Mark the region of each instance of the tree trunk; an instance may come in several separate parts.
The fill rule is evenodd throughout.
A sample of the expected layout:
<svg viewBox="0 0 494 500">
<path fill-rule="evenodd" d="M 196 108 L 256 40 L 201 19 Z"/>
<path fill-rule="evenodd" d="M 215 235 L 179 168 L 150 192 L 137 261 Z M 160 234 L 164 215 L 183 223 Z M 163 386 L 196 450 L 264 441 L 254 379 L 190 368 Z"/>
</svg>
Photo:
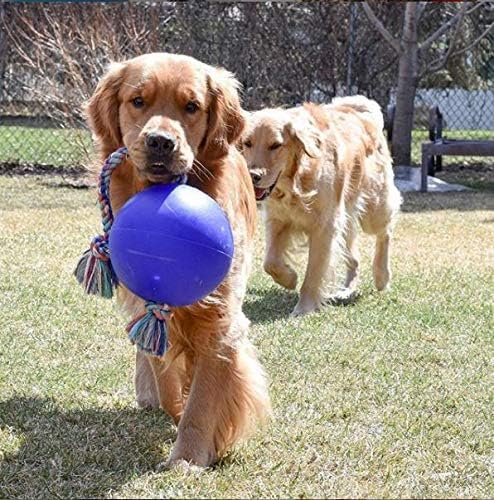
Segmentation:
<svg viewBox="0 0 494 500">
<path fill-rule="evenodd" d="M 411 147 L 413 123 L 414 103 L 418 78 L 418 63 L 419 51 L 417 35 L 418 24 L 417 7 L 417 3 L 413 2 L 407 2 L 405 10 L 404 28 L 400 46 L 399 68 L 396 98 L 396 105 L 395 118 L 393 126 L 392 152 L 395 165 L 410 165 L 411 161 Z"/>
<path fill-rule="evenodd" d="M 4 76 L 6 64 L 7 54 L 7 38 L 4 27 L 5 17 L 4 13 L 5 7 L 0 1 L 0 97 L 1 99 L 4 90 L 3 86 L 4 82 Z"/>
</svg>

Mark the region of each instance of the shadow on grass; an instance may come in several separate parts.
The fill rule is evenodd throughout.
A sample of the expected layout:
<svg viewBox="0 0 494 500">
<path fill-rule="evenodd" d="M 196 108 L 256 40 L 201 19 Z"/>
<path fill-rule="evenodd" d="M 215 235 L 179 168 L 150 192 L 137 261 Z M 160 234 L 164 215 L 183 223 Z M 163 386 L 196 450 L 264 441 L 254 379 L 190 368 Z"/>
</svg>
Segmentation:
<svg viewBox="0 0 494 500">
<path fill-rule="evenodd" d="M 260 324 L 283 318 L 288 318 L 298 299 L 298 294 L 294 291 L 290 291 L 277 287 L 273 287 L 267 290 L 260 288 L 248 288 L 246 299 L 244 303 L 244 311 L 246 315 L 253 324 Z M 335 307 L 350 307 L 356 305 L 362 298 L 361 292 L 357 292 L 347 297 L 330 296 L 324 303 L 324 308 Z"/>
<path fill-rule="evenodd" d="M 244 305 L 244 312 L 253 324 L 265 323 L 276 319 L 288 317 L 297 302 L 297 293 L 294 291 L 290 291 L 277 287 L 273 287 L 267 290 L 263 288 L 253 288 L 249 287 Z"/>
<path fill-rule="evenodd" d="M 54 400 L 48 398 L 16 397 L 0 403 L 0 430 L 9 432 L 20 440 L 20 446 L 13 446 L 13 451 L 7 450 L 0 454 L 0 498 L 104 497 L 135 477 L 155 470 L 157 465 L 166 459 L 160 446 L 175 439 L 175 430 L 170 420 L 159 410 L 150 411 L 130 408 L 122 409 L 105 409 L 87 408 L 68 410 L 61 409 Z"/>
<path fill-rule="evenodd" d="M 61 175 L 62 181 L 54 181 L 53 179 L 49 181 L 44 181 L 40 182 L 40 185 L 52 189 L 68 189 L 85 190 L 94 189 L 96 185 L 92 182 L 86 178 L 66 178 Z"/>
<path fill-rule="evenodd" d="M 494 197 L 492 192 L 486 191 L 470 191 L 466 192 L 425 193 L 402 193 L 404 200 L 402 207 L 402 212 L 409 213 L 427 212 L 443 210 L 467 211 L 484 210 L 494 210 Z"/>
</svg>

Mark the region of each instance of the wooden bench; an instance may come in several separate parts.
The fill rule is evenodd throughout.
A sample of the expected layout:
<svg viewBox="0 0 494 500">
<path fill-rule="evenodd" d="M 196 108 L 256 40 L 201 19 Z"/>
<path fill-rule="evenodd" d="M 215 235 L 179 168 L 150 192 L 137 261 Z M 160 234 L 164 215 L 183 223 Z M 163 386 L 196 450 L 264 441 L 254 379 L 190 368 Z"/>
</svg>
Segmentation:
<svg viewBox="0 0 494 500">
<path fill-rule="evenodd" d="M 443 136 L 443 116 L 438 106 L 434 106 L 429 111 L 428 121 L 429 127 L 429 142 L 422 143 L 421 150 L 421 192 L 427 192 L 427 179 L 428 175 L 435 176 L 435 173 L 442 170 L 442 156 L 494 156 L 494 140 L 456 139 L 448 139 Z M 392 130 L 395 112 L 395 105 L 390 105 L 387 109 L 385 127 L 388 141 L 391 143 L 392 139 Z"/>
<path fill-rule="evenodd" d="M 429 136 L 430 142 L 423 143 L 421 147 L 421 192 L 427 192 L 427 179 L 428 175 L 434 176 L 436 172 L 442 170 L 442 156 L 494 156 L 494 140 L 456 139 L 451 139 L 443 138 L 442 133 L 443 118 L 439 108 L 436 106 L 431 109 L 429 117 Z"/>
</svg>

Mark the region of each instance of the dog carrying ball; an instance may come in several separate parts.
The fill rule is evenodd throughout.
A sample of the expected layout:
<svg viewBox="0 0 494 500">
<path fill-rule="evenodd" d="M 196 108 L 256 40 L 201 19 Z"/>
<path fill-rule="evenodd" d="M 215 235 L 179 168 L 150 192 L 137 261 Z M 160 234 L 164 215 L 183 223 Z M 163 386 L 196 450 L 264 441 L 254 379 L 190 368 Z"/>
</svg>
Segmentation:
<svg viewBox="0 0 494 500">
<path fill-rule="evenodd" d="M 210 293 L 223 281 L 229 270 L 233 258 L 234 246 L 232 231 L 225 213 L 213 199 L 198 189 L 182 184 L 154 185 L 135 195 L 117 213 L 110 233 L 109 242 L 112 265 L 121 283 L 138 296 L 146 300 L 176 306 L 193 304 Z"/>
</svg>

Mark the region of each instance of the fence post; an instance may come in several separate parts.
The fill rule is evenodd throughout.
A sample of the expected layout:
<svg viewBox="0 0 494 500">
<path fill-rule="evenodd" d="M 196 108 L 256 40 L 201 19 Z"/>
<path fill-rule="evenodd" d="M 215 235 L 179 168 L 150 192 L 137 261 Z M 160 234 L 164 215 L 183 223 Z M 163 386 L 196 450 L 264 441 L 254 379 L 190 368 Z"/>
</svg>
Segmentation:
<svg viewBox="0 0 494 500">
<path fill-rule="evenodd" d="M 423 143 L 421 149 L 421 183 L 420 192 L 427 192 L 428 184 L 427 186 L 428 178 L 428 167 L 430 155 L 429 148 L 429 143 Z"/>
</svg>

